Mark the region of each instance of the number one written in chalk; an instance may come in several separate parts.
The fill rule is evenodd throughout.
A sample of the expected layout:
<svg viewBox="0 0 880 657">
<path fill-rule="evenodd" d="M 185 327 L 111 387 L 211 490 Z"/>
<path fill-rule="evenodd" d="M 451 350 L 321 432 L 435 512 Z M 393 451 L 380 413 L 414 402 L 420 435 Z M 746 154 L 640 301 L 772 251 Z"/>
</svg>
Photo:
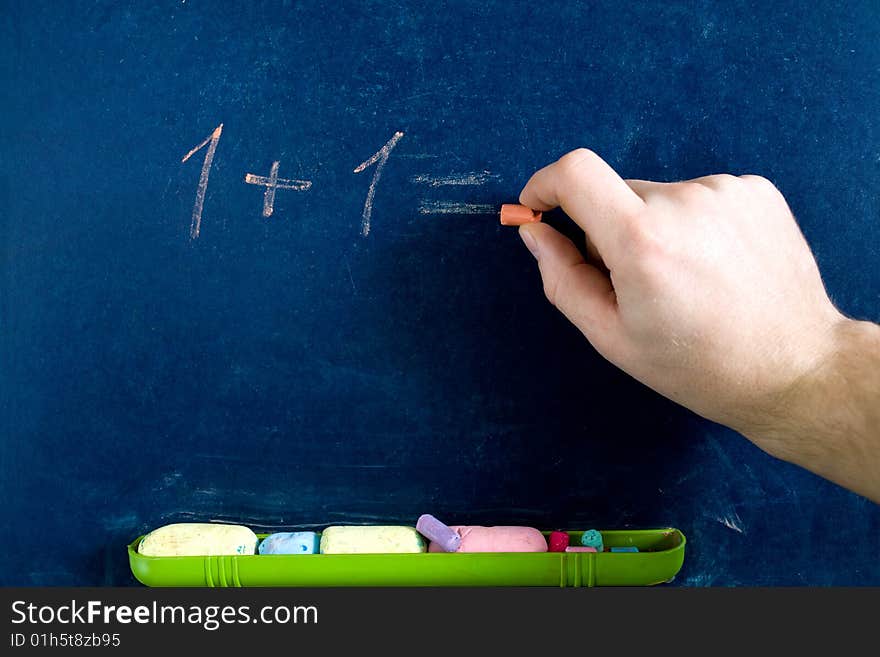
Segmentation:
<svg viewBox="0 0 880 657">
<path fill-rule="evenodd" d="M 181 163 L 185 162 L 194 154 L 207 145 L 205 156 L 196 193 L 195 201 L 193 209 L 190 233 L 191 238 L 195 239 L 199 237 L 201 219 L 205 196 L 211 167 L 219 139 L 222 133 L 223 124 L 221 123 L 206 139 L 183 156 Z"/>
<path fill-rule="evenodd" d="M 360 164 L 354 169 L 354 173 L 360 173 L 374 164 L 376 164 L 375 170 L 368 191 L 362 215 L 362 226 L 361 233 L 365 237 L 370 233 L 370 223 L 374 198 L 377 184 L 379 180 L 385 164 L 391 152 L 398 142 L 404 136 L 403 132 L 397 131 L 381 149 L 368 159 Z"/>
</svg>

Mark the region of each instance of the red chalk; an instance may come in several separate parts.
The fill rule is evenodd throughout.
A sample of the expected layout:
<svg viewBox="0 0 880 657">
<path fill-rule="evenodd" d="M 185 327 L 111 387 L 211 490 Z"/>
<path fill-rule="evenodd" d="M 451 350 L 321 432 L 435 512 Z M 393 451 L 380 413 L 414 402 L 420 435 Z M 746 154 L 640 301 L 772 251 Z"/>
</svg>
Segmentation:
<svg viewBox="0 0 880 657">
<path fill-rule="evenodd" d="M 566 532 L 556 531 L 552 531 L 549 536 L 549 552 L 564 552 L 569 545 L 569 536 Z"/>
<path fill-rule="evenodd" d="M 522 205 L 514 204 L 504 204 L 501 206 L 500 223 L 504 225 L 516 226 L 541 221 L 542 213 Z"/>
</svg>

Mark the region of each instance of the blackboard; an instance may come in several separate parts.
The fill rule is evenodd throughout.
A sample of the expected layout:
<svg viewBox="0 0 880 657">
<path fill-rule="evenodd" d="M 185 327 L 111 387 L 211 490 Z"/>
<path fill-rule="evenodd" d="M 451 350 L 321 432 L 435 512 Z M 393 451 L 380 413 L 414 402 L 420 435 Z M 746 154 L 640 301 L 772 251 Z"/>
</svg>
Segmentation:
<svg viewBox="0 0 880 657">
<path fill-rule="evenodd" d="M 410 523 L 427 511 L 451 522 L 581 528 L 676 526 L 690 539 L 685 566 L 674 583 L 687 585 L 880 583 L 880 508 L 795 467 L 773 460 L 736 434 L 681 409 L 607 365 L 544 299 L 533 261 L 514 231 L 500 226 L 490 210 L 514 199 L 531 172 L 577 146 L 591 146 L 625 176 L 672 181 L 721 171 L 764 174 L 783 190 L 813 248 L 833 300 L 849 315 L 880 320 L 880 53 L 877 3 L 606 2 L 276 2 L 187 2 L 4 3 L 0 21 L 2 100 L 0 179 L 2 329 L 0 485 L 4 585 L 131 584 L 124 545 L 139 533 L 172 521 L 224 520 L 266 530 L 338 523 Z"/>
</svg>

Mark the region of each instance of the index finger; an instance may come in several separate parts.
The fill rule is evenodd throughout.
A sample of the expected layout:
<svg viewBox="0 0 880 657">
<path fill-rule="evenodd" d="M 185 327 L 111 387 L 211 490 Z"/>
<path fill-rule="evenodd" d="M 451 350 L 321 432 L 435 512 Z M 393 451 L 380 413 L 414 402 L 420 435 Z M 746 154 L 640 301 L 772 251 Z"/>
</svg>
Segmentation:
<svg viewBox="0 0 880 657">
<path fill-rule="evenodd" d="M 601 253 L 615 243 L 622 230 L 645 206 L 645 202 L 608 164 L 592 151 L 582 148 L 571 152 L 533 174 L 521 192 L 519 199 L 521 204 L 543 212 L 559 206 L 582 228 Z"/>
</svg>

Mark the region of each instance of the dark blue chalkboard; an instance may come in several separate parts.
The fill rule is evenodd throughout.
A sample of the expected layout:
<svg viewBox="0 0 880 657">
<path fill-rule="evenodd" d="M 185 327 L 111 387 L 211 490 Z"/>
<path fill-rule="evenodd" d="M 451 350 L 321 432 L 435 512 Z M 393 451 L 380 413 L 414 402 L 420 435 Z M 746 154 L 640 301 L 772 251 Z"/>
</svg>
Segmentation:
<svg viewBox="0 0 880 657">
<path fill-rule="evenodd" d="M 880 508 L 797 468 L 774 460 L 736 434 L 691 415 L 607 365 L 544 299 L 534 262 L 515 234 L 480 209 L 513 200 L 532 171 L 577 146 L 591 146 L 626 176 L 671 180 L 724 171 L 764 174 L 783 190 L 814 250 L 833 299 L 849 315 L 880 320 L 880 17 L 876 3 L 728 2 L 279 2 L 3 3 L 0 15 L 0 401 L 0 531 L 4 545 L 0 584 L 131 584 L 124 544 L 140 533 L 171 521 L 220 519 L 268 529 L 341 522 L 412 522 L 424 511 L 462 523 L 524 523 L 549 528 L 677 526 L 689 537 L 689 552 L 677 584 L 880 584 Z M 196 238 L 191 238 L 192 211 L 209 142 L 182 164 L 180 160 L 220 125 Z M 364 204 L 378 165 L 368 236 L 362 236 Z M 268 218 L 262 212 L 274 161 L 279 182 Z M 386 158 L 353 173 L 401 131 Z M 454 176 L 480 184 L 445 185 Z"/>
</svg>

